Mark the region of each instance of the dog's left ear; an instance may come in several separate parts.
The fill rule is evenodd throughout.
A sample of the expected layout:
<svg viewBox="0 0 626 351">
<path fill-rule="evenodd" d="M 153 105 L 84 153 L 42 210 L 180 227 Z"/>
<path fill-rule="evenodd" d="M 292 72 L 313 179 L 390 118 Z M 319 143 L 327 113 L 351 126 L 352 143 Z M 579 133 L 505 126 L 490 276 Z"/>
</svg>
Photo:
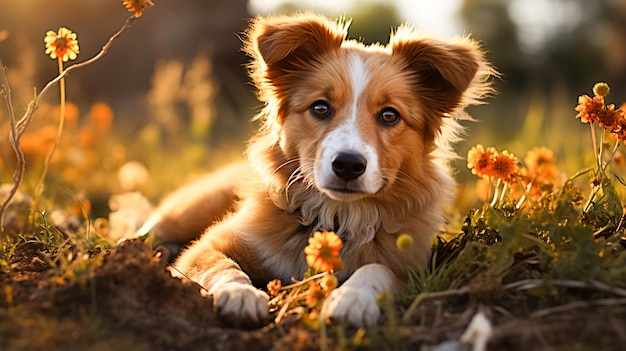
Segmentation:
<svg viewBox="0 0 626 351">
<path fill-rule="evenodd" d="M 475 42 L 467 37 L 456 42 L 445 42 L 420 35 L 409 27 L 400 27 L 396 33 L 392 34 L 390 41 L 392 56 L 401 59 L 415 78 L 416 87 L 420 89 L 421 96 L 428 99 L 427 103 L 429 107 L 442 114 L 451 112 L 462 103 L 463 95 L 473 82 L 483 61 L 482 53 Z"/>
</svg>

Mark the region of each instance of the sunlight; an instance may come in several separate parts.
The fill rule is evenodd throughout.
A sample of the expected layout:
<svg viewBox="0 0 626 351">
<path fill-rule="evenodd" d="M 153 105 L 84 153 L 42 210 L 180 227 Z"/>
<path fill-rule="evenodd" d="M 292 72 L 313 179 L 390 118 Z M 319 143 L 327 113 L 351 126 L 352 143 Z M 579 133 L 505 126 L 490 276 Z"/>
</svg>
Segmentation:
<svg viewBox="0 0 626 351">
<path fill-rule="evenodd" d="M 461 5 L 461 0 L 423 1 L 407 0 L 392 0 L 402 21 L 409 22 L 424 31 L 432 34 L 444 37 L 449 37 L 460 34 L 464 34 L 458 16 L 458 12 Z M 351 0 L 339 2 L 335 0 L 306 0 L 297 2 L 286 0 L 249 0 L 249 10 L 253 14 L 268 14 L 275 13 L 278 8 L 282 5 L 289 4 L 297 4 L 299 8 L 304 8 L 314 11 L 329 12 L 332 14 L 345 14 L 349 16 L 349 11 L 356 6 L 361 7 L 365 5 L 377 3 L 385 3 L 385 1 L 377 0 Z"/>
</svg>

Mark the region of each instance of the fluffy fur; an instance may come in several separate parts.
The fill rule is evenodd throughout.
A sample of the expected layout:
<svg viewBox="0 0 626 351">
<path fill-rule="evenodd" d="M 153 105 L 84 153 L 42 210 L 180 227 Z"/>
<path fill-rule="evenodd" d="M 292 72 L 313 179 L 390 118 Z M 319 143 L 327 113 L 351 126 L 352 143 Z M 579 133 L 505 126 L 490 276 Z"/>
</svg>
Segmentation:
<svg viewBox="0 0 626 351">
<path fill-rule="evenodd" d="M 302 276 L 307 268 L 303 251 L 309 237 L 317 230 L 334 230 L 345 242 L 341 254 L 345 266 L 337 274 L 342 285 L 326 300 L 325 313 L 332 320 L 343 320 L 355 325 L 375 324 L 379 316 L 376 297 L 380 292 L 395 291 L 411 271 L 423 269 L 429 260 L 431 240 L 443 222 L 443 211 L 453 198 L 456 187 L 447 162 L 454 156 L 449 145 L 457 139 L 459 128 L 456 120 L 468 117 L 463 111 L 464 106 L 478 103 L 489 90 L 488 78 L 493 72 L 475 41 L 465 38 L 443 41 L 422 35 L 407 25 L 392 33 L 388 46 L 367 46 L 355 41 L 346 40 L 347 24 L 311 14 L 289 16 L 252 19 L 244 40 L 244 50 L 251 57 L 250 74 L 264 108 L 257 117 L 262 125 L 258 134 L 251 139 L 247 153 L 248 162 L 232 166 L 183 188 L 165 200 L 150 222 L 155 224 L 152 231 L 158 241 L 185 241 L 195 239 L 174 263 L 173 275 L 184 275 L 202 285 L 214 299 L 219 316 L 236 325 L 252 325 L 263 323 L 267 316 L 267 293 L 254 287 L 264 287 L 269 280 L 278 278 L 286 282 Z M 414 238 L 414 245 L 405 251 L 396 248 L 396 237 L 405 232 Z"/>
</svg>

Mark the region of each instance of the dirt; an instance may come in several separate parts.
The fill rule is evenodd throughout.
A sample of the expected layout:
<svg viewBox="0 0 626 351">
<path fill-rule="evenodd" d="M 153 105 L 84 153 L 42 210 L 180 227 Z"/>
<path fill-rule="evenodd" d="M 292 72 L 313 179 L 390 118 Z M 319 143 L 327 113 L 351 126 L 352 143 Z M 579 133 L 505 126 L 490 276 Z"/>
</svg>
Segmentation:
<svg viewBox="0 0 626 351">
<path fill-rule="evenodd" d="M 400 325 L 397 320 L 407 309 L 397 306 L 387 311 L 387 318 L 378 326 L 365 332 L 343 326 L 329 326 L 323 338 L 318 330 L 311 329 L 295 318 L 287 318 L 278 324 L 272 323 L 258 330 L 238 330 L 222 324 L 215 316 L 210 298 L 202 297 L 198 285 L 170 277 L 165 256 L 156 254 L 141 241 L 124 241 L 113 249 L 91 251 L 88 267 L 52 267 L 44 248 L 38 244 L 22 244 L 13 255 L 11 268 L 8 273 L 0 273 L 0 350 L 283 350 L 319 350 L 325 346 L 329 349 L 414 350 L 452 351 L 472 349 L 458 342 L 476 312 L 482 311 L 492 323 L 493 332 L 488 345 L 488 350 L 619 350 L 626 343 L 626 303 L 618 299 L 606 299 L 596 303 L 586 303 L 584 298 L 561 306 L 561 310 L 540 299 L 529 298 L 528 294 L 502 293 L 498 282 L 476 281 L 472 292 L 446 298 L 425 300 L 413 313 L 408 323 Z"/>
</svg>

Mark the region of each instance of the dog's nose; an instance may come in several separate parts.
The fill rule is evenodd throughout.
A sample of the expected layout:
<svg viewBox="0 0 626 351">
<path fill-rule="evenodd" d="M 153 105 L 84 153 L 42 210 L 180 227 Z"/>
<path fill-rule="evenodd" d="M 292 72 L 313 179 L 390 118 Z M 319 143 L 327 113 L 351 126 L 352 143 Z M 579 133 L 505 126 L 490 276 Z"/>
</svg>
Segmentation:
<svg viewBox="0 0 626 351">
<path fill-rule="evenodd" d="M 367 163 L 365 158 L 361 155 L 357 153 L 339 152 L 333 158 L 331 163 L 333 172 L 340 178 L 346 181 L 349 181 L 357 178 L 365 172 Z"/>
</svg>

